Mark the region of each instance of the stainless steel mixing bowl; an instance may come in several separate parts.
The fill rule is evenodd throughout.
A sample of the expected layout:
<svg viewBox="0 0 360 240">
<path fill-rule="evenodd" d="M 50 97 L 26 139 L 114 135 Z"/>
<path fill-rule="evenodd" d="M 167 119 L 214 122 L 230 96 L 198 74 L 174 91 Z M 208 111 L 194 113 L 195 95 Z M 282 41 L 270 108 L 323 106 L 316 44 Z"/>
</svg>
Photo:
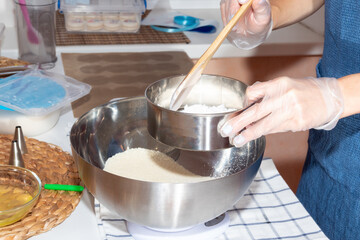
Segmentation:
<svg viewBox="0 0 360 240">
<path fill-rule="evenodd" d="M 90 192 L 105 206 L 127 220 L 142 225 L 159 229 L 180 229 L 189 227 L 205 222 L 222 214 L 232 207 L 242 196 L 248 188 L 256 174 L 261 162 L 265 146 L 265 138 L 260 138 L 247 144 L 242 148 L 231 148 L 224 150 L 202 152 L 198 151 L 186 151 L 170 147 L 155 140 L 147 133 L 147 106 L 145 97 L 117 100 L 93 109 L 79 118 L 72 128 L 70 138 L 73 155 L 77 163 L 80 176 Z M 115 154 L 136 147 L 141 147 L 160 151 L 167 154 L 189 170 L 200 175 L 217 177 L 210 181 L 191 183 L 163 183 L 139 181 L 114 175 L 102 170 L 107 159 Z"/>
<path fill-rule="evenodd" d="M 229 142 L 229 138 L 224 138 L 218 133 L 217 128 L 219 122 L 226 117 L 230 117 L 235 115 L 243 108 L 245 91 L 247 86 L 243 83 L 234 79 L 221 76 L 211 75 L 202 75 L 200 80 L 193 88 L 181 108 L 177 111 L 173 111 L 169 109 L 170 102 L 172 95 L 184 76 L 175 76 L 162 79 L 148 86 L 145 92 L 148 106 L 148 130 L 151 136 L 160 141 L 168 145 L 178 148 L 189 150 L 194 150 L 207 151 L 232 147 Z M 223 105 L 229 109 L 238 109 L 231 112 L 206 114 L 181 112 L 183 106 L 195 104 L 203 104 L 209 106 L 216 106 Z"/>
</svg>

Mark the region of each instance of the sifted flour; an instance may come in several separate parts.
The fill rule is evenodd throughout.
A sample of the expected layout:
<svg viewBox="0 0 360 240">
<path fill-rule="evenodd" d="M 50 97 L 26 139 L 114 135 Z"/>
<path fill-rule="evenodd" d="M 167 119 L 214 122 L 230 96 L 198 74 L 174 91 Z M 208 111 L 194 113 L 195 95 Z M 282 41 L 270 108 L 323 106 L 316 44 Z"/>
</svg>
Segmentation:
<svg viewBox="0 0 360 240">
<path fill-rule="evenodd" d="M 230 112 L 235 110 L 237 109 L 230 109 L 226 108 L 223 104 L 218 106 L 210 106 L 202 104 L 195 104 L 193 105 L 185 105 L 183 110 L 180 112 L 193 113 L 219 113 Z"/>
<path fill-rule="evenodd" d="M 132 179 L 152 182 L 175 183 L 184 183 L 206 181 L 211 179 L 211 177 L 207 177 L 196 175 L 192 173 L 177 163 L 171 158 L 165 154 L 157 151 L 140 148 L 133 148 L 120 153 L 116 154 L 108 159 L 105 164 L 104 170 L 113 174 Z"/>
</svg>

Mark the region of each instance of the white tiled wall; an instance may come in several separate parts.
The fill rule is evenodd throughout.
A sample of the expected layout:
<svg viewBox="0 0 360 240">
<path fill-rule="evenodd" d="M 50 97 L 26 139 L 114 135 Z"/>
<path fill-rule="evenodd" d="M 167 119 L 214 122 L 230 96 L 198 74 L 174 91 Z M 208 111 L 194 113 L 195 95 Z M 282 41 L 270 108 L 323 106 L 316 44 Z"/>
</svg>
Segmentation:
<svg viewBox="0 0 360 240">
<path fill-rule="evenodd" d="M 202 9 L 219 8 L 220 2 L 220 0 L 147 0 L 147 4 L 149 9 L 156 8 L 154 7 L 161 8 L 184 9 Z"/>
<path fill-rule="evenodd" d="M 14 27 L 15 23 L 14 12 L 13 4 L 14 4 L 12 0 L 0 0 L 0 22 L 4 23 L 6 27 Z"/>
<path fill-rule="evenodd" d="M 147 0 L 148 9 L 158 8 L 181 9 L 215 9 L 219 8 L 220 0 Z M 324 31 L 324 9 L 323 7 L 311 16 L 301 22 L 314 31 L 322 35 Z"/>
<path fill-rule="evenodd" d="M 147 0 L 148 6 L 149 9 L 156 8 L 161 8 L 184 9 L 214 9 L 219 8 L 220 0 Z M 7 28 L 15 26 L 15 22 L 13 6 L 14 5 L 13 0 L 0 0 L 0 22 L 4 23 Z M 307 19 L 302 22 L 313 30 L 321 34 L 323 34 L 324 23 L 323 18 L 324 20 L 324 11 L 322 7 L 318 12 L 311 16 Z"/>
</svg>

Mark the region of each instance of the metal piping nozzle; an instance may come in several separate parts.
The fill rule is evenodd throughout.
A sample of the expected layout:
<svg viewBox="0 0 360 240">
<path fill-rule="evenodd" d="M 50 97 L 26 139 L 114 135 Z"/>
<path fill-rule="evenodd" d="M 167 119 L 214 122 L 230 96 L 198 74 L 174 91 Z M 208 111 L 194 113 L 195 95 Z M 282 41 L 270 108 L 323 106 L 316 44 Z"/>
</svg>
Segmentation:
<svg viewBox="0 0 360 240">
<path fill-rule="evenodd" d="M 17 140 L 13 140 L 12 142 L 10 156 L 9 161 L 9 165 L 11 165 L 25 168 L 20 148 L 19 147 L 18 142 Z"/>
<path fill-rule="evenodd" d="M 14 140 L 17 140 L 19 148 L 20 148 L 22 154 L 26 154 L 28 151 L 26 145 L 25 139 L 23 134 L 21 126 L 16 126 L 14 136 Z"/>
</svg>

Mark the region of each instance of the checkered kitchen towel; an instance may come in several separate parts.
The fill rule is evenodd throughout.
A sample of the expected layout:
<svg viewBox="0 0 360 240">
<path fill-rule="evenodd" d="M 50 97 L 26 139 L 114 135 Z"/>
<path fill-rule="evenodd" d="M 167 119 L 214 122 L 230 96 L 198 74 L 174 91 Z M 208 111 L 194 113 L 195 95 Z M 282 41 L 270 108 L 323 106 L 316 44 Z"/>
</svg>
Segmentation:
<svg viewBox="0 0 360 240">
<path fill-rule="evenodd" d="M 230 226 L 225 233 L 213 240 L 231 240 L 264 239 L 328 239 L 320 229 L 296 197 L 280 175 L 271 159 L 264 159 L 258 173 L 248 191 L 232 209 L 228 211 L 230 219 Z M 125 219 L 120 219 L 115 213 L 111 212 L 95 200 L 95 209 L 100 235 L 103 240 L 132 240 L 134 239 L 127 231 Z"/>
</svg>

